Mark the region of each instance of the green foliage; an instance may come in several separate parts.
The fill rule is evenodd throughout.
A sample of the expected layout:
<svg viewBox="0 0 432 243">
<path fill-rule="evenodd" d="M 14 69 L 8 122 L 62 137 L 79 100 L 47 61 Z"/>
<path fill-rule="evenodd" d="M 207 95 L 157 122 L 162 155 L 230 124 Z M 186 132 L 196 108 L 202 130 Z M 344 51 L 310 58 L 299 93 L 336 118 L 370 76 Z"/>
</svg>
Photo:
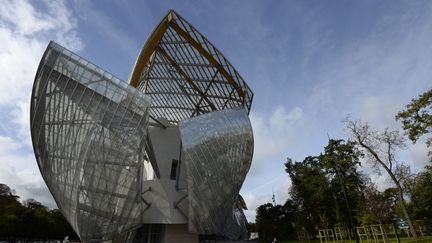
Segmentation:
<svg viewBox="0 0 432 243">
<path fill-rule="evenodd" d="M 393 187 L 392 187 L 384 190 L 383 194 L 385 202 L 389 205 L 390 208 L 395 208 L 399 199 L 398 196 L 398 189 Z"/>
<path fill-rule="evenodd" d="M 324 148 L 324 152 L 317 156 L 309 156 L 300 162 L 295 162 L 288 158 L 285 164 L 285 169 L 291 178 L 292 184 L 290 190 L 290 195 L 293 203 L 292 208 L 297 211 L 293 213 L 295 217 L 294 223 L 296 230 L 307 230 L 310 235 L 316 235 L 317 229 L 326 228 L 331 228 L 335 226 L 349 226 L 349 215 L 351 213 L 354 223 L 359 222 L 365 208 L 364 204 L 365 200 L 362 192 L 364 188 L 364 176 L 357 170 L 360 163 L 360 159 L 363 155 L 356 147 L 354 142 L 341 140 L 330 139 L 328 145 Z M 346 196 L 350 210 L 349 212 L 346 202 L 345 197 Z"/>
<path fill-rule="evenodd" d="M 365 203 L 366 209 L 365 213 L 361 217 L 362 221 L 360 222 L 367 225 L 372 224 L 378 224 L 391 223 L 392 218 L 394 214 L 394 210 L 397 200 L 397 189 L 393 188 L 389 189 L 384 192 L 377 191 L 376 185 L 371 182 L 366 186 L 364 191 L 365 199 L 367 203 Z"/>
<path fill-rule="evenodd" d="M 325 170 L 327 175 L 331 178 L 330 183 L 331 189 L 335 197 L 337 206 L 339 210 L 337 213 L 337 220 L 340 222 L 349 222 L 347 207 L 344 193 L 346 194 L 354 224 L 358 224 L 360 220 L 360 215 L 364 209 L 364 199 L 362 191 L 364 190 L 365 186 L 364 179 L 365 181 L 364 175 L 360 174 L 357 169 L 361 165 L 360 158 L 363 157 L 363 153 L 356 148 L 356 142 L 330 139 L 328 144 L 325 148 L 324 153 L 320 155 L 320 160 Z"/>
<path fill-rule="evenodd" d="M 260 238 L 266 241 L 270 241 L 270 243 L 275 236 L 275 217 L 279 217 L 279 215 L 274 214 L 278 214 L 271 203 L 267 203 L 258 207 L 256 211 L 256 226 L 258 230 Z"/>
<path fill-rule="evenodd" d="M 358 148 L 358 144 L 352 141 L 330 139 L 323 152 L 318 156 L 308 156 L 302 161 L 293 161 L 289 157 L 285 163 L 285 170 L 291 178 L 290 199 L 282 206 L 268 203 L 260 206 L 257 210 L 256 224 L 254 229 L 259 232 L 263 241 L 270 242 L 276 237 L 280 240 L 295 239 L 296 231 L 307 230 L 310 236 L 316 236 L 318 228 L 331 228 L 336 226 L 349 227 L 348 213 L 344 194 L 345 190 L 354 224 L 359 225 L 366 224 L 391 223 L 394 218 L 406 218 L 400 203 L 399 188 L 388 188 L 382 192 L 378 191 L 375 185 L 364 175 L 358 171 L 360 160 L 364 155 Z M 410 196 L 408 207 L 412 213 L 413 224 L 432 224 L 432 166 L 430 166 L 415 176 L 407 170 L 396 170 L 396 174 L 406 191 L 405 196 Z"/>
<path fill-rule="evenodd" d="M 299 162 L 294 162 L 289 158 L 285 164 L 286 171 L 290 176 L 292 183 L 290 194 L 293 201 L 298 207 L 301 212 L 301 214 L 305 216 L 307 220 L 303 222 L 299 222 L 297 223 L 307 230 L 311 235 L 315 235 L 316 228 L 325 228 L 330 226 L 329 224 L 334 221 L 334 212 L 328 209 L 334 208 L 334 203 L 333 196 L 328 178 L 320 163 L 319 156 L 315 157 L 310 156 Z M 305 223 L 302 226 L 301 223 Z"/>
<path fill-rule="evenodd" d="M 404 198 L 405 190 L 404 192 L 403 182 L 404 178 L 408 177 L 410 173 L 410 167 L 396 160 L 396 153 L 398 149 L 405 149 L 406 147 L 405 138 L 399 134 L 399 130 L 390 130 L 386 128 L 381 133 L 373 129 L 366 123 L 364 123 L 359 120 L 352 120 L 348 118 L 345 121 L 347 130 L 351 131 L 352 138 L 357 142 L 359 147 L 365 151 L 368 157 L 370 162 L 372 162 L 375 168 L 380 168 L 385 170 L 397 189 L 400 207 L 409 226 L 409 229 L 414 238 L 419 238 L 413 226 L 410 213 L 407 209 Z"/>
<path fill-rule="evenodd" d="M 432 166 L 427 166 L 424 171 L 420 172 L 415 178 L 415 182 L 412 189 L 411 194 L 412 201 L 409 206 L 413 213 L 413 218 L 420 220 L 424 220 L 425 224 L 432 224 Z"/>
<path fill-rule="evenodd" d="M 336 226 L 349 227 L 348 214 L 344 190 L 353 220 L 355 225 L 366 224 L 391 223 L 394 217 L 405 218 L 403 210 L 400 205 L 400 192 L 398 188 L 388 188 L 382 192 L 378 191 L 369 178 L 359 172 L 360 159 L 364 156 L 355 142 L 330 139 L 323 152 L 318 156 L 308 156 L 302 161 L 293 161 L 289 157 L 285 163 L 285 170 L 291 178 L 292 184 L 289 192 L 290 198 L 284 206 L 268 204 L 261 205 L 257 211 L 256 228 L 264 240 L 269 240 L 276 236 L 279 240 L 294 239 L 295 231 L 307 230 L 311 236 L 316 235 L 318 228 L 331 228 Z M 414 177 L 405 170 L 401 171 L 402 175 L 397 175 L 409 190 L 406 196 L 410 196 L 409 208 L 413 213 L 413 219 L 431 225 L 432 213 L 432 167 L 430 166 Z M 285 233 L 281 233 L 281 227 Z"/>
<path fill-rule="evenodd" d="M 275 237 L 279 240 L 284 239 L 292 239 L 295 237 L 294 222 L 293 222 L 295 210 L 291 201 L 289 199 L 284 205 L 274 205 L 270 203 L 263 204 L 257 208 L 256 221 L 256 229 L 259 233 L 260 238 L 266 242 L 272 242 Z"/>
<path fill-rule="evenodd" d="M 348 212 L 350 212 L 355 224 L 367 224 L 390 223 L 394 217 L 403 218 L 410 218 L 404 203 L 403 197 L 410 196 L 408 207 L 412 213 L 415 224 L 432 224 L 432 166 L 428 166 L 425 170 L 414 176 L 406 165 L 396 163 L 395 156 L 396 149 L 406 149 L 405 139 L 396 131 L 386 130 L 380 133 L 371 129 L 367 124 L 347 119 L 347 127 L 352 133 L 354 141 L 349 141 L 329 139 L 329 143 L 319 156 L 308 156 L 302 161 L 293 161 L 289 157 L 285 163 L 285 170 L 291 178 L 290 198 L 284 206 L 267 203 L 257 208 L 256 228 L 262 238 L 270 243 L 275 235 L 280 240 L 294 239 L 295 231 L 307 230 L 311 236 L 315 236 L 318 228 L 331 228 L 335 226 L 348 227 Z M 396 119 L 402 121 L 404 129 L 414 143 L 422 136 L 432 133 L 432 88 L 411 101 L 404 110 L 396 114 Z M 382 166 L 395 183 L 396 188 L 389 188 L 382 192 L 378 191 L 369 178 L 359 172 L 360 160 L 364 155 L 377 166 Z M 432 147 L 432 137 L 428 137 L 427 145 Z M 289 233 L 284 235 L 279 232 L 282 227 Z M 346 198 L 351 211 L 347 211 Z"/>
<path fill-rule="evenodd" d="M 67 235 L 71 239 L 78 239 L 78 237 L 58 209 L 50 210 L 45 206 L 33 199 L 29 199 L 24 202 L 24 205 L 19 202 L 19 197 L 15 195 L 14 191 L 4 184 L 0 184 L 0 238 L 16 238 L 39 239 L 62 239 Z"/>
<path fill-rule="evenodd" d="M 411 103 L 407 105 L 405 110 L 401 111 L 396 115 L 396 119 L 401 121 L 403 125 L 403 129 L 407 132 L 409 137 L 414 143 L 418 140 L 420 136 L 432 133 L 432 89 L 422 94 L 416 99 L 412 99 Z M 432 136 L 427 141 L 428 146 L 432 146 Z"/>
</svg>

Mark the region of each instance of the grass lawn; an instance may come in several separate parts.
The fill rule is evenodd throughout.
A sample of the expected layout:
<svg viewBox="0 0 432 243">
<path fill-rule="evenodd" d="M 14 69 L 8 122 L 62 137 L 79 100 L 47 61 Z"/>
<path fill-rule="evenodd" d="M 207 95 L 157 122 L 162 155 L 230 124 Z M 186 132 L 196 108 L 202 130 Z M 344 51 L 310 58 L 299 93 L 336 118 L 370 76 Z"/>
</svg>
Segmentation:
<svg viewBox="0 0 432 243">
<path fill-rule="evenodd" d="M 411 238 L 403 237 L 399 239 L 401 239 L 401 243 L 432 243 L 432 236 L 424 236 L 426 237 L 421 237 L 417 240 Z M 350 240 L 352 241 L 334 241 L 337 243 L 355 243 L 355 240 Z M 299 243 L 299 241 L 283 241 L 280 243 Z M 395 238 L 390 238 L 389 241 L 391 243 L 395 243 L 397 242 Z M 311 240 L 310 243 L 320 243 L 320 240 Z M 367 243 L 367 240 L 363 240 L 363 243 Z M 328 243 L 333 243 L 333 241 L 328 241 Z M 380 243 L 384 242 L 381 239 Z M 372 241 L 370 241 L 370 243 L 375 243 Z"/>
</svg>

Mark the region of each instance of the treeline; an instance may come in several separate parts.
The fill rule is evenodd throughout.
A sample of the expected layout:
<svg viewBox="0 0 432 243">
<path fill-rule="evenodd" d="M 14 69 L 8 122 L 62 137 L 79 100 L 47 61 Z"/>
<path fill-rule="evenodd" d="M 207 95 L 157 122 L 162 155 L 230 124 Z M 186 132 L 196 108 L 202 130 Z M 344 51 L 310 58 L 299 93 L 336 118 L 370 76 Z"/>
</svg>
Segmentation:
<svg viewBox="0 0 432 243">
<path fill-rule="evenodd" d="M 60 240 L 67 236 L 71 239 L 79 239 L 69 224 L 58 209 L 50 209 L 33 199 L 29 199 L 21 203 L 19 198 L 11 188 L 5 184 L 0 184 L 0 239 L 36 239 L 41 240 L 56 239 Z"/>
<path fill-rule="evenodd" d="M 420 173 L 412 173 L 408 164 L 398 160 L 398 152 L 406 148 L 406 140 L 403 134 L 387 129 L 381 131 L 375 130 L 364 122 L 347 118 L 345 122 L 345 129 L 350 132 L 351 138 L 347 141 L 340 139 L 330 139 L 320 155 L 309 156 L 300 161 L 293 161 L 289 157 L 285 163 L 285 169 L 292 182 L 289 192 L 289 198 L 284 205 L 269 203 L 257 207 L 256 223 L 249 226 L 251 230 L 259 232 L 260 238 L 270 243 L 275 237 L 279 240 L 295 239 L 298 231 L 307 231 L 310 236 L 316 236 L 318 229 L 325 229 L 337 227 L 354 228 L 361 225 L 392 223 L 407 225 L 411 234 L 417 238 L 415 228 L 421 225 L 432 225 L 432 161 Z M 432 131 L 432 89 L 412 100 L 405 110 L 398 113 L 395 118 L 400 120 L 410 140 L 415 143 L 421 136 L 430 135 Z M 365 161 L 370 170 L 377 170 L 387 175 L 393 186 L 383 191 L 379 191 L 376 184 L 365 174 L 359 171 L 361 161 Z M 426 142 L 429 148 L 432 146 L 432 137 L 428 137 Z"/>
</svg>

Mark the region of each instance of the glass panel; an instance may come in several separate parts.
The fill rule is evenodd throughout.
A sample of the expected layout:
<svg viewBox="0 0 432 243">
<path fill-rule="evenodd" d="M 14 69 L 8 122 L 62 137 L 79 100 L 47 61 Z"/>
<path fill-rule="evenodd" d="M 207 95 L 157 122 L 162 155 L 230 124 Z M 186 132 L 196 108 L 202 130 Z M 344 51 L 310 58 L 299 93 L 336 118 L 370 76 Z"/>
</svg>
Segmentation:
<svg viewBox="0 0 432 243">
<path fill-rule="evenodd" d="M 187 174 L 189 209 L 188 225 L 190 232 L 206 235 L 223 235 L 228 218 L 232 216 L 232 210 L 240 189 L 251 164 L 253 149 L 253 139 L 252 130 L 247 110 L 243 108 L 232 109 L 209 113 L 186 120 L 179 123 L 182 143 L 182 159 L 185 163 Z"/>
<path fill-rule="evenodd" d="M 142 220 L 140 199 L 141 193 L 141 182 L 136 179 L 140 173 L 145 173 L 144 159 L 141 155 L 148 124 L 148 112 L 150 105 L 150 99 L 143 95 L 135 95 L 136 89 L 120 83 L 118 79 L 55 43 L 51 43 L 47 49 L 39 67 L 32 95 L 31 114 L 32 119 L 31 130 L 36 157 L 42 174 L 60 209 L 82 240 L 91 240 L 110 239 L 117 235 L 125 233 L 141 225 Z"/>
</svg>

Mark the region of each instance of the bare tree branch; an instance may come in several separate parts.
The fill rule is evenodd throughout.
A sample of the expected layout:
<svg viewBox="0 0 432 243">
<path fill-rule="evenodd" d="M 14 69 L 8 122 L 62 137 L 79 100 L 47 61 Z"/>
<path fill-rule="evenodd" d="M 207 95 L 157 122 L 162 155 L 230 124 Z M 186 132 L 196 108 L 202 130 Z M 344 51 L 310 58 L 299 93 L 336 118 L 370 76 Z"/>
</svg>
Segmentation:
<svg viewBox="0 0 432 243">
<path fill-rule="evenodd" d="M 352 137 L 363 150 L 365 150 L 374 167 L 378 167 L 380 165 L 388 174 L 394 183 L 398 190 L 399 202 L 407 220 L 412 235 L 416 238 L 418 238 L 412 224 L 410 214 L 409 214 L 404 201 L 404 189 L 401 184 L 402 179 L 406 176 L 405 174 L 409 172 L 409 167 L 402 163 L 400 165 L 396 159 L 396 149 L 405 149 L 406 146 L 404 137 L 400 135 L 399 131 L 391 131 L 387 129 L 380 133 L 370 128 L 370 127 L 367 123 L 363 123 L 359 120 L 352 120 L 347 117 L 344 121 L 348 130 L 351 133 Z"/>
</svg>

